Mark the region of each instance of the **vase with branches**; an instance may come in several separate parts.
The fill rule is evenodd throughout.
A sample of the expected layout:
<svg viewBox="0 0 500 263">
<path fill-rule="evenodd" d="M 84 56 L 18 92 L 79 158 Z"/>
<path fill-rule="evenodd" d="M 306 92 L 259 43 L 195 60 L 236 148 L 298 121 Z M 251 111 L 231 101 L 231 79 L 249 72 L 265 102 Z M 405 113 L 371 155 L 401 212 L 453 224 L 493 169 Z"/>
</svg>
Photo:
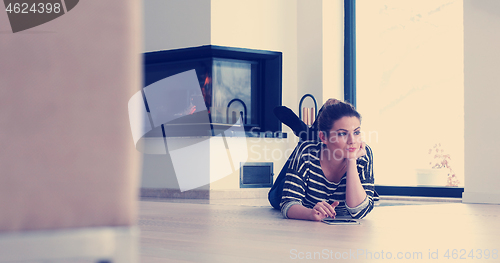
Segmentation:
<svg viewBox="0 0 500 263">
<path fill-rule="evenodd" d="M 430 159 L 429 164 L 432 169 L 447 169 L 448 174 L 446 186 L 458 186 L 460 182 L 457 177 L 450 164 L 451 162 L 451 158 L 450 154 L 446 152 L 440 143 L 436 143 L 433 147 L 429 149 L 428 154 Z"/>
</svg>

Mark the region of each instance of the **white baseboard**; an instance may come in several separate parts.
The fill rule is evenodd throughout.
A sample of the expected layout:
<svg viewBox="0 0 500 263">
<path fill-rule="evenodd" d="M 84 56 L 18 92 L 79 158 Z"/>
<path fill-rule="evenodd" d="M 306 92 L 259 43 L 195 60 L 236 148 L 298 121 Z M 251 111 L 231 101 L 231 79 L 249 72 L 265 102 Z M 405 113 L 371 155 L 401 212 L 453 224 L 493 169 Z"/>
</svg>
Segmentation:
<svg viewBox="0 0 500 263">
<path fill-rule="evenodd" d="M 468 192 L 465 190 L 462 195 L 462 203 L 469 203 L 490 204 L 500 204 L 500 194 L 494 193 L 486 193 Z"/>
<path fill-rule="evenodd" d="M 251 188 L 229 189 L 210 189 L 210 200 L 231 199 L 267 199 L 270 188 Z"/>
</svg>

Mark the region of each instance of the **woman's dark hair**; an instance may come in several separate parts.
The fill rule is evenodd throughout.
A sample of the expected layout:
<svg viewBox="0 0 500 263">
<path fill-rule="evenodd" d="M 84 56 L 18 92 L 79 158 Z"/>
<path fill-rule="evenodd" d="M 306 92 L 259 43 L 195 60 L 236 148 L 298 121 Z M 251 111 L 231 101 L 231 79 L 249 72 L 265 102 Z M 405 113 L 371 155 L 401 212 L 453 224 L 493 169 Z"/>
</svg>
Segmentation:
<svg viewBox="0 0 500 263">
<path fill-rule="evenodd" d="M 336 99 L 329 99 L 324 105 L 318 117 L 318 128 L 319 132 L 324 132 L 328 137 L 330 129 L 332 129 L 334 122 L 344 117 L 357 117 L 361 121 L 361 116 L 356 110 L 353 105 L 347 102 L 343 102 Z"/>
</svg>

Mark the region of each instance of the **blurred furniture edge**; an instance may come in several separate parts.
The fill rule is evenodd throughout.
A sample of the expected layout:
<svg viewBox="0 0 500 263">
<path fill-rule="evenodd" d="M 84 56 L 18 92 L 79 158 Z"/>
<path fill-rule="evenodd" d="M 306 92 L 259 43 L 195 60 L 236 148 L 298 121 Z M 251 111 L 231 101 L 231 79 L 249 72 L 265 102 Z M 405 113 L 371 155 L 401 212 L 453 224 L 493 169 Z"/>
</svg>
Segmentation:
<svg viewBox="0 0 500 263">
<path fill-rule="evenodd" d="M 138 241 L 139 232 L 137 227 L 102 227 L 100 228 L 89 228 L 73 229 L 52 231 L 48 230 L 42 231 L 14 232 L 0 235 L 0 262 L 30 261 L 61 260 L 70 258 L 77 259 L 95 260 L 97 262 L 138 262 Z"/>
<path fill-rule="evenodd" d="M 141 55 L 142 51 L 141 2 L 130 0 L 102 0 L 98 1 L 81 1 L 68 12 L 53 20 L 27 30 L 15 33 L 6 31 L 9 21 L 6 12 L 0 12 L 1 37 L 0 42 L 0 253 L 0 262 L 25 261 L 43 262 L 81 260 L 94 260 L 98 262 L 138 262 L 138 232 L 137 221 L 140 156 L 133 143 L 128 114 L 128 101 L 141 87 Z"/>
</svg>

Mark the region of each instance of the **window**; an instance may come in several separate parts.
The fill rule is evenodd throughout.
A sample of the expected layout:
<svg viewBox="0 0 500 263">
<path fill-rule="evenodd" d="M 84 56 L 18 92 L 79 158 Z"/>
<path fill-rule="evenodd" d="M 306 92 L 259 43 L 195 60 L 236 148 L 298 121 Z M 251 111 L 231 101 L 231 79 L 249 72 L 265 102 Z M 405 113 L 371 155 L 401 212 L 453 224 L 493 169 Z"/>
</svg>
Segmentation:
<svg viewBox="0 0 500 263">
<path fill-rule="evenodd" d="M 394 0 L 356 1 L 356 73 L 357 77 L 356 94 L 357 108 L 363 116 L 363 128 L 365 132 L 365 139 L 375 152 L 376 164 L 375 169 L 377 185 L 404 186 L 446 186 L 452 184 L 463 187 L 464 159 L 464 145 L 463 22 L 463 1 L 419 0 L 400 1 Z M 431 169 L 444 163 L 451 168 L 440 169 L 446 179 L 436 182 L 423 182 L 421 175 L 438 169 Z M 456 178 L 448 180 L 453 173 Z"/>
</svg>

